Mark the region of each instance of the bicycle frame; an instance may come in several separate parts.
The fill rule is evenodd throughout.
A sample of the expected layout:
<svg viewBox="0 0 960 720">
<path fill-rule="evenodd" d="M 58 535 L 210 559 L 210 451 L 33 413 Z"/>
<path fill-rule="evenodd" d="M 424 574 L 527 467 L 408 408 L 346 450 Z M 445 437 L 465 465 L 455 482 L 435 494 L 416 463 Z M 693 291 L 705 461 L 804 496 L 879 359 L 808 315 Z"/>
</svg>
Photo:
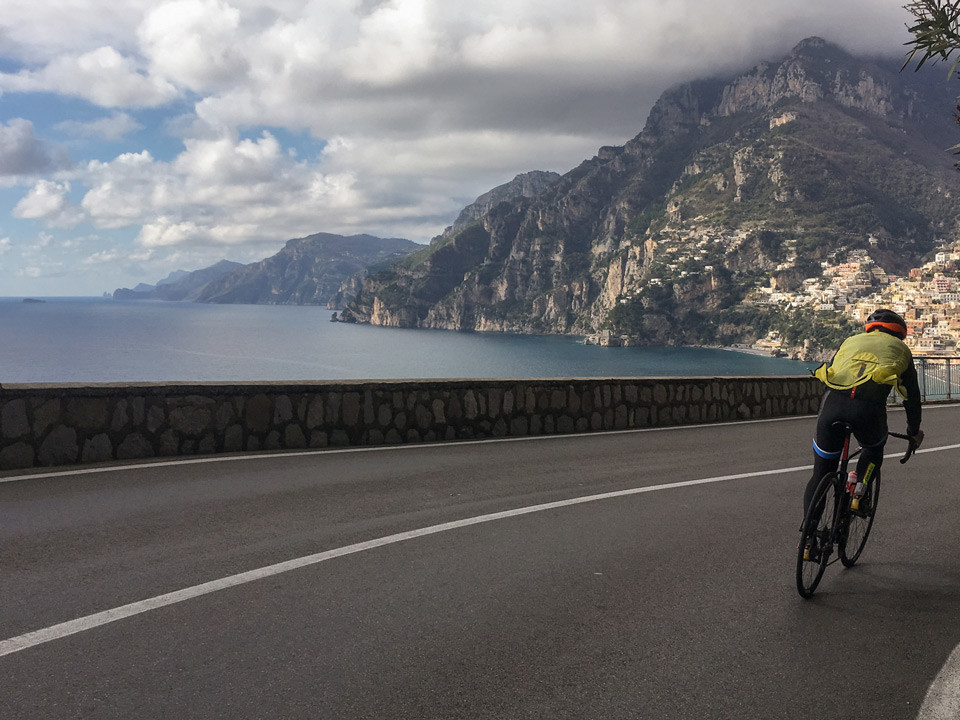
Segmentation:
<svg viewBox="0 0 960 720">
<path fill-rule="evenodd" d="M 844 440 L 836 471 L 824 475 L 820 480 L 805 514 L 801 530 L 801 541 L 798 549 L 797 588 L 802 597 L 811 598 L 826 568 L 839 560 L 847 567 L 853 566 L 862 552 L 874 520 L 877 500 L 880 492 L 880 474 L 878 468 L 868 479 L 854 503 L 853 487 L 848 481 L 849 462 L 860 455 L 863 449 L 849 450 L 853 427 L 846 422 L 835 425 L 844 432 Z M 916 448 L 910 436 L 889 432 L 890 436 L 908 440 L 909 446 L 900 462 L 905 464 Z M 834 549 L 839 551 L 833 559 Z"/>
</svg>

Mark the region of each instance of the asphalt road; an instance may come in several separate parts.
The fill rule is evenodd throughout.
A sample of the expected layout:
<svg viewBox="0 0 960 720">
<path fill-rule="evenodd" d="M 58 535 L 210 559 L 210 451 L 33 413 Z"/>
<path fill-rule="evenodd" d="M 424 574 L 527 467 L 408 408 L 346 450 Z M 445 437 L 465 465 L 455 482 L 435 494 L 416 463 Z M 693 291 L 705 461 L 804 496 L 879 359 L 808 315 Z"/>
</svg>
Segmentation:
<svg viewBox="0 0 960 720">
<path fill-rule="evenodd" d="M 651 718 L 857 718 L 913 720 L 936 674 L 960 641 L 960 577 L 957 464 L 960 440 L 960 405 L 925 410 L 926 450 L 905 466 L 886 460 L 878 521 L 857 568 L 830 567 L 813 601 L 796 595 L 794 574 L 802 491 L 809 474 L 813 418 L 649 431 L 134 466 L 10 481 L 14 473 L 0 473 L 0 718 L 78 718 Z M 138 602 L 269 566 L 274 573 L 226 587 L 151 609 Z M 131 616 L 62 636 L 54 632 L 19 650 L 26 634 L 132 604 Z M 555 506 L 503 517 L 492 515 L 550 503 Z M 295 569 L 276 564 L 306 557 L 309 564 Z M 903 414 L 891 412 L 891 429 L 902 430 Z M 892 439 L 887 452 L 901 451 L 903 443 Z M 386 537 L 377 547 L 355 545 Z"/>
</svg>

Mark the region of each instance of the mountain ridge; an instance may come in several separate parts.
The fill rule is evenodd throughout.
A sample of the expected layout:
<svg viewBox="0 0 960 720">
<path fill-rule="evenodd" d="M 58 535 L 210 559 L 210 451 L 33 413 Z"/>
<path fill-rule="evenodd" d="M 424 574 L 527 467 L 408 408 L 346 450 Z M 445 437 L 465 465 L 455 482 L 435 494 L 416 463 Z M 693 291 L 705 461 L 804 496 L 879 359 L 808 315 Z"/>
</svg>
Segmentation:
<svg viewBox="0 0 960 720">
<path fill-rule="evenodd" d="M 722 314 L 745 303 L 760 284 L 792 285 L 819 272 L 819 263 L 867 246 L 890 271 L 904 271 L 957 230 L 958 213 L 950 200 L 960 189 L 948 152 L 953 98 L 946 89 L 919 75 L 909 85 L 890 63 L 856 57 L 818 38 L 807 38 L 780 62 L 762 63 L 730 79 L 705 79 L 671 88 L 655 103 L 641 132 L 622 146 L 605 148 L 534 195 L 491 206 L 469 225 L 435 240 L 431 246 L 365 279 L 341 319 L 390 326 L 538 333 L 587 334 L 605 329 L 631 336 L 643 344 L 729 344 L 755 339 L 764 327 L 726 321 Z"/>
</svg>

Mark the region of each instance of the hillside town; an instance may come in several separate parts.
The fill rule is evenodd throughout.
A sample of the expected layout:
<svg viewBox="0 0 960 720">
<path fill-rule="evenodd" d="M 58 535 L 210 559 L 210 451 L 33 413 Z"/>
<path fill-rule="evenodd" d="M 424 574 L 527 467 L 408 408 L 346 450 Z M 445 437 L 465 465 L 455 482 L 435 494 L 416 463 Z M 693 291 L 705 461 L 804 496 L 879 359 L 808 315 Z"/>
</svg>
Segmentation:
<svg viewBox="0 0 960 720">
<path fill-rule="evenodd" d="M 932 260 L 902 276 L 889 274 L 871 258 L 867 250 L 853 250 L 842 263 L 821 262 L 822 276 L 817 278 L 807 278 L 798 292 L 783 292 L 771 287 L 758 289 L 751 299 L 756 304 L 776 305 L 785 308 L 811 307 L 820 311 L 841 311 L 857 322 L 863 322 L 877 307 L 887 307 L 901 314 L 907 321 L 909 329 L 907 343 L 916 355 L 956 355 L 960 331 L 960 242 L 942 246 Z M 772 334 L 758 342 L 753 348 L 776 353 L 780 346 L 780 339 Z"/>
</svg>

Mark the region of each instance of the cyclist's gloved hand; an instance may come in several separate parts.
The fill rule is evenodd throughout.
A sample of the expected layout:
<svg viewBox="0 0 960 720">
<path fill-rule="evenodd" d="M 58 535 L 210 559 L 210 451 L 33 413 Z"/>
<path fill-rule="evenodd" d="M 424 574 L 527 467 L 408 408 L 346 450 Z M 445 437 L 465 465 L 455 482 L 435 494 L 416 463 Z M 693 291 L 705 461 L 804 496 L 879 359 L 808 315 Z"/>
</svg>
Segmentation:
<svg viewBox="0 0 960 720">
<path fill-rule="evenodd" d="M 907 433 L 910 437 L 915 447 L 915 448 L 919 448 L 923 442 L 924 436 L 924 432 L 918 429 L 915 434 Z"/>
</svg>

